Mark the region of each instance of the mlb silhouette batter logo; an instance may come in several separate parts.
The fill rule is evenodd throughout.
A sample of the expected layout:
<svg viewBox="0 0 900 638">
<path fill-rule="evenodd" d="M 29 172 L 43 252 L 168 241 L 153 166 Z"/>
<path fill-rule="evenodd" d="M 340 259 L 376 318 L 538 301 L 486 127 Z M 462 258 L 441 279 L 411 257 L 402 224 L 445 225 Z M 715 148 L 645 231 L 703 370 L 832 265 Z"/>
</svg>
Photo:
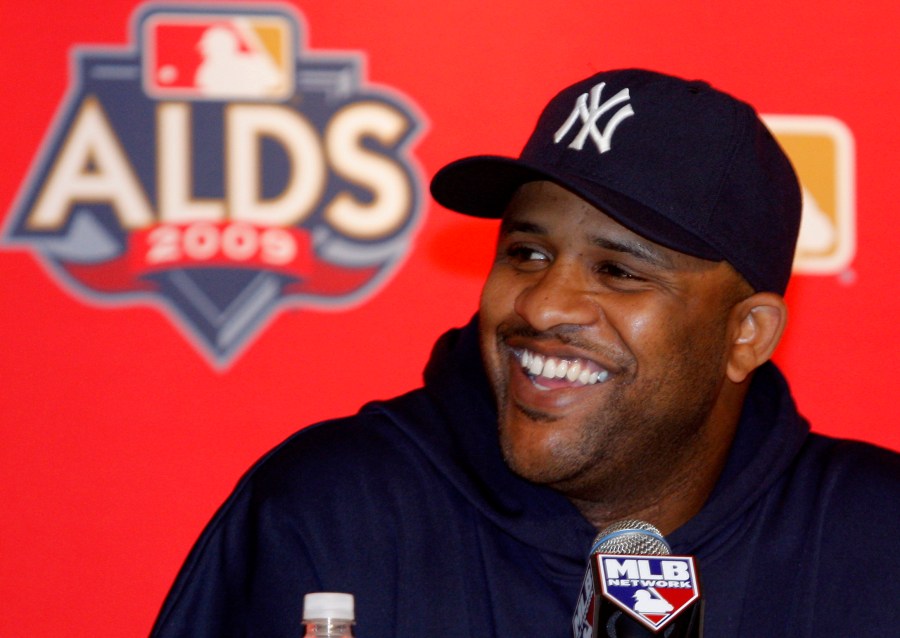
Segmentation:
<svg viewBox="0 0 900 638">
<path fill-rule="evenodd" d="M 148 93 L 160 98 L 176 96 L 183 99 L 285 98 L 293 92 L 292 60 L 290 56 L 291 25 L 286 19 L 275 16 L 258 16 L 236 15 L 218 17 L 160 13 L 145 21 L 146 45 L 143 76 Z"/>
<path fill-rule="evenodd" d="M 600 583 L 600 590 L 603 596 L 653 631 L 663 628 L 694 603 L 700 596 L 693 556 L 662 556 L 598 554 L 594 556 Z"/>
<path fill-rule="evenodd" d="M 846 273 L 850 269 L 856 252 L 856 197 L 855 174 L 855 143 L 852 132 L 842 121 L 830 116 L 788 115 L 765 115 L 765 121 L 789 156 L 801 182 L 803 203 L 802 219 L 794 266 L 796 273 L 822 275 Z"/>
<path fill-rule="evenodd" d="M 163 311 L 217 368 L 230 364 L 279 310 L 288 307 L 342 309 L 370 297 L 392 275 L 407 252 L 422 210 L 421 176 L 410 148 L 422 125 L 411 103 L 396 92 L 367 85 L 361 75 L 362 55 L 303 52 L 299 15 L 282 5 L 150 5 L 138 11 L 133 22 L 134 44 L 120 49 L 80 47 L 74 52 L 72 84 L 14 205 L 3 236 L 4 244 L 32 249 L 51 277 L 79 297 L 109 305 L 151 305 Z"/>
</svg>

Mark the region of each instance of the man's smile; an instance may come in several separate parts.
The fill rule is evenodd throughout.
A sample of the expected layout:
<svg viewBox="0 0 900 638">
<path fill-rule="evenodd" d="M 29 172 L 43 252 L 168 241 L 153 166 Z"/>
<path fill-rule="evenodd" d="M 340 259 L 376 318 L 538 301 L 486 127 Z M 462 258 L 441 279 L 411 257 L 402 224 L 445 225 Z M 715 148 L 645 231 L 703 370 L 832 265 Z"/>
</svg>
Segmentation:
<svg viewBox="0 0 900 638">
<path fill-rule="evenodd" d="M 589 359 L 573 357 L 565 358 L 541 354 L 526 348 L 514 348 L 512 352 L 522 369 L 538 389 L 547 390 L 566 388 L 574 388 L 603 383 L 611 377 L 609 371 Z"/>
</svg>

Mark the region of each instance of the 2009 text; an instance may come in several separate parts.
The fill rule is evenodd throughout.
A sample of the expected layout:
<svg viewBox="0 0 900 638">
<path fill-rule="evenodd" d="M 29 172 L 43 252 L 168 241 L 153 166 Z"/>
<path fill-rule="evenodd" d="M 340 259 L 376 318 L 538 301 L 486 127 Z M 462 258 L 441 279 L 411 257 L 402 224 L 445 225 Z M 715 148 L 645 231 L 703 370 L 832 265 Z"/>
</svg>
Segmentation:
<svg viewBox="0 0 900 638">
<path fill-rule="evenodd" d="M 243 223 L 217 224 L 200 222 L 184 226 L 172 225 L 159 225 L 147 233 L 146 263 L 151 266 L 188 261 L 204 262 L 219 257 L 229 261 L 238 262 L 257 260 L 276 266 L 283 266 L 294 260 L 297 254 L 297 242 L 290 232 L 281 228 L 259 228 Z"/>
</svg>

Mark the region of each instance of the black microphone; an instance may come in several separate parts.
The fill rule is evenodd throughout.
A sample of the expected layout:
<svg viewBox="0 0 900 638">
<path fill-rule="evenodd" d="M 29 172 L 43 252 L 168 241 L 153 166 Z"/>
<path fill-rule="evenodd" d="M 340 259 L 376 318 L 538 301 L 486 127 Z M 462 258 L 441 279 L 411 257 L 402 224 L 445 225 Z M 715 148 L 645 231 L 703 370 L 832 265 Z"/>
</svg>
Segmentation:
<svg viewBox="0 0 900 638">
<path fill-rule="evenodd" d="M 647 522 L 635 520 L 623 520 L 609 526 L 599 533 L 592 544 L 588 566 L 572 620 L 573 638 L 643 638 L 659 636 L 663 638 L 702 638 L 702 600 L 700 596 L 699 577 L 693 556 L 671 556 L 671 548 L 657 528 Z"/>
</svg>

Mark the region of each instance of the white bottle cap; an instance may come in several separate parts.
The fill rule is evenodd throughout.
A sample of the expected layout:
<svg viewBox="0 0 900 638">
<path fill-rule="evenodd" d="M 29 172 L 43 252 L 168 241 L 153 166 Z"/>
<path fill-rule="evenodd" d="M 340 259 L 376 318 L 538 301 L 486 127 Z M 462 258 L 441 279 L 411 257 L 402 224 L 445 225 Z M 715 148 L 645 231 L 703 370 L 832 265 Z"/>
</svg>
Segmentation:
<svg viewBox="0 0 900 638">
<path fill-rule="evenodd" d="M 318 619 L 337 619 L 351 621 L 355 621 L 354 606 L 354 599 L 353 594 L 328 592 L 307 593 L 304 597 L 303 614 L 303 621 Z"/>
</svg>

